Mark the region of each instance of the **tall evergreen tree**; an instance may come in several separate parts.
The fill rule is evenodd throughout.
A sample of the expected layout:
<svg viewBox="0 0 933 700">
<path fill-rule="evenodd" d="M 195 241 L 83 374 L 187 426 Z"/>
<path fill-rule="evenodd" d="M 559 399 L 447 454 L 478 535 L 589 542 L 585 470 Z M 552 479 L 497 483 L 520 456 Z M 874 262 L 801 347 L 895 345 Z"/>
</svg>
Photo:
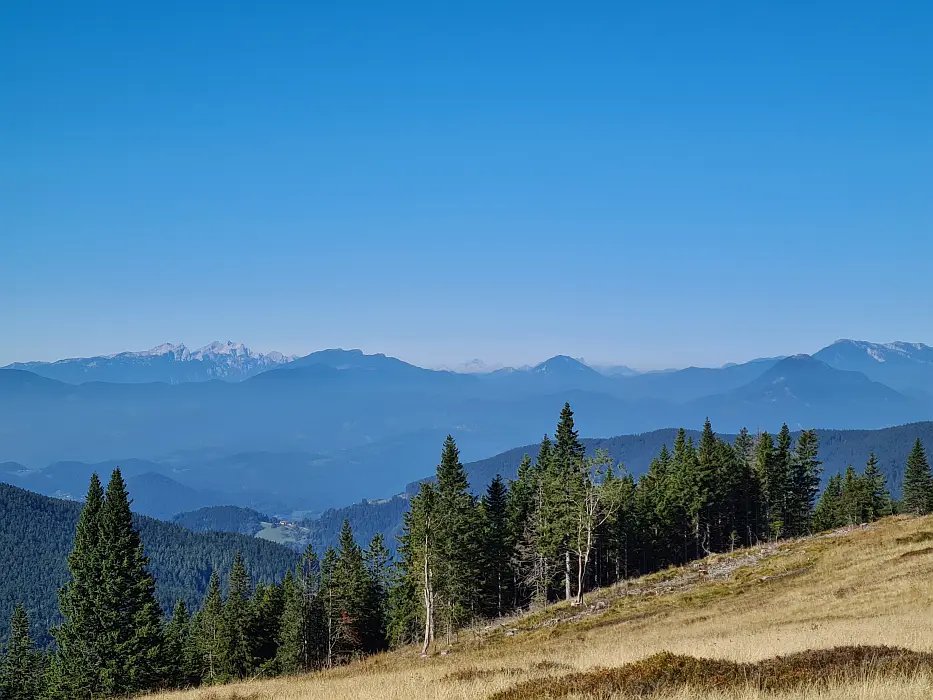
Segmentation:
<svg viewBox="0 0 933 700">
<path fill-rule="evenodd" d="M 488 487 L 481 503 L 482 527 L 482 544 L 481 548 L 482 562 L 481 579 L 484 584 L 482 612 L 488 616 L 502 616 L 510 604 L 511 566 L 511 556 L 515 545 L 510 528 L 508 491 L 500 475 L 496 475 Z"/>
<path fill-rule="evenodd" d="M 261 581 L 254 588 L 249 615 L 250 645 L 254 670 L 254 674 L 265 676 L 276 671 L 275 658 L 277 654 L 278 639 L 285 603 L 283 587 L 277 584 L 267 584 Z"/>
<path fill-rule="evenodd" d="M 367 627 L 365 636 L 367 652 L 385 649 L 387 643 L 388 605 L 388 595 L 391 584 L 391 554 L 385 545 L 383 535 L 377 532 L 372 538 L 364 554 L 365 567 L 369 575 L 366 608 Z"/>
<path fill-rule="evenodd" d="M 574 415 L 569 403 L 565 403 L 556 428 L 553 448 L 547 471 L 542 473 L 543 498 L 544 511 L 542 521 L 545 527 L 539 538 L 544 554 L 563 570 L 563 586 L 565 600 L 572 600 L 572 571 L 571 558 L 574 547 L 572 542 L 575 526 L 575 504 L 579 502 L 584 486 L 584 473 L 583 462 L 585 451 L 575 426 Z"/>
<path fill-rule="evenodd" d="M 907 460 L 903 485 L 903 510 L 908 513 L 922 515 L 933 511 L 933 478 L 922 441 L 918 437 Z"/>
<path fill-rule="evenodd" d="M 289 674 L 309 671 L 323 667 L 327 661 L 328 642 L 322 587 L 322 567 L 310 545 L 306 550 L 293 576 L 291 572 L 287 574 L 282 586 L 283 611 L 280 618 L 276 664 L 279 672 Z"/>
<path fill-rule="evenodd" d="M 866 495 L 869 520 L 874 520 L 891 514 L 891 501 L 884 474 L 878 469 L 878 461 L 875 453 L 871 452 L 862 476 Z"/>
<path fill-rule="evenodd" d="M 224 621 L 224 604 L 218 572 L 214 571 L 211 575 L 204 601 L 201 608 L 192 620 L 192 629 L 199 658 L 199 669 L 201 678 L 204 683 L 213 684 L 229 680 L 224 676 L 226 665 L 226 655 L 229 648 Z"/>
<path fill-rule="evenodd" d="M 843 476 L 840 503 L 840 512 L 844 525 L 856 525 L 866 521 L 866 500 L 863 482 L 852 465 L 849 465 Z"/>
<path fill-rule="evenodd" d="M 509 608 L 520 608 L 529 597 L 529 588 L 533 587 L 537 549 L 535 545 L 535 525 L 533 515 L 538 501 L 539 475 L 538 467 L 526 453 L 520 463 L 516 479 L 510 482 L 507 492 L 507 505 L 509 536 L 512 544 L 509 572 L 512 577 L 510 588 L 513 598 L 509 603 Z M 545 455 L 549 453 L 550 439 L 545 435 L 546 450 Z"/>
<path fill-rule="evenodd" d="M 752 468 L 755 462 L 755 443 L 754 439 L 750 434 L 747 427 L 743 427 L 737 435 L 733 445 L 736 455 L 740 462 Z"/>
<path fill-rule="evenodd" d="M 60 591 L 60 612 L 64 622 L 52 631 L 58 647 L 51 680 L 51 697 L 64 699 L 101 696 L 105 691 L 101 674 L 107 651 L 104 646 L 106 632 L 98 613 L 102 571 L 102 555 L 100 549 L 101 514 L 105 496 L 96 472 L 91 478 L 86 498 L 77 524 L 73 549 L 67 558 L 71 578 Z"/>
<path fill-rule="evenodd" d="M 162 612 L 155 596 L 155 580 L 148 570 L 148 563 L 139 534 L 134 525 L 125 483 L 118 467 L 113 473 L 108 485 L 100 519 L 101 585 L 97 613 L 102 622 L 107 655 L 102 662 L 101 674 L 104 690 L 111 695 L 136 693 L 158 687 L 163 680 L 164 656 L 162 629 Z"/>
<path fill-rule="evenodd" d="M 821 464 L 818 458 L 818 436 L 814 430 L 803 430 L 800 435 L 793 453 L 790 469 L 788 495 L 785 506 L 786 518 L 786 536 L 800 536 L 810 532 L 812 513 L 820 484 Z"/>
<path fill-rule="evenodd" d="M 42 657 L 36 650 L 30 634 L 28 616 L 23 605 L 16 605 L 10 623 L 10 633 L 5 653 L 0 664 L 0 697 L 4 700 L 38 700 L 43 690 L 43 680 Z"/>
<path fill-rule="evenodd" d="M 422 654 L 426 656 L 435 639 L 436 605 L 437 600 L 436 579 L 442 553 L 438 538 L 437 522 L 439 514 L 437 489 L 430 482 L 422 482 L 418 495 L 412 499 L 409 511 L 405 516 L 399 549 L 400 559 L 400 579 L 393 593 L 392 637 L 400 641 L 416 635 L 422 641 Z M 401 602 L 398 597 L 399 592 L 410 593 L 413 599 L 417 597 L 420 604 L 409 604 Z M 415 622 L 419 629 L 415 630 Z"/>
<path fill-rule="evenodd" d="M 198 660 L 191 633 L 191 620 L 187 607 L 183 601 L 179 599 L 174 608 L 172 617 L 165 627 L 165 660 L 166 666 L 165 679 L 170 686 L 177 688 L 185 688 L 195 685 L 201 681 L 198 666 Z"/>
<path fill-rule="evenodd" d="M 236 552 L 228 583 L 228 593 L 222 613 L 222 634 L 227 647 L 223 654 L 223 676 L 241 679 L 246 677 L 252 670 L 253 660 L 251 645 L 252 634 L 251 625 L 251 610 L 250 603 L 252 591 L 251 581 L 240 552 Z"/>
<path fill-rule="evenodd" d="M 842 505 L 842 475 L 836 474 L 831 477 L 821 495 L 814 512 L 813 523 L 815 529 L 820 531 L 833 529 L 839 527 L 843 524 Z"/>
<path fill-rule="evenodd" d="M 461 625 L 479 613 L 480 593 L 481 588 L 479 578 L 481 563 L 479 548 L 479 526 L 474 497 L 470 493 L 466 473 L 459 458 L 459 451 L 453 438 L 449 435 L 445 442 L 437 472 L 437 494 L 436 537 L 438 548 L 436 587 L 449 641 L 451 634 Z"/>
</svg>

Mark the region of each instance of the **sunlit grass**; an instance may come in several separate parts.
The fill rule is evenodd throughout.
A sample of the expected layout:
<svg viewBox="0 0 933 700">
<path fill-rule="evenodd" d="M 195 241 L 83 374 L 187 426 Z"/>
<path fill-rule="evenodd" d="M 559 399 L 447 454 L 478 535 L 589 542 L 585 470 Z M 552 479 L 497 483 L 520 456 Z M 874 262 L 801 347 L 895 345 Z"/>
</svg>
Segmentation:
<svg viewBox="0 0 933 700">
<path fill-rule="evenodd" d="M 422 659 L 413 648 L 374 657 L 330 672 L 159 695 L 159 700 L 346 700 L 369 697 L 381 700 L 483 700 L 526 683 L 536 694 L 515 697 L 547 697 L 548 689 L 567 674 L 617 668 L 660 652 L 750 664 L 779 655 L 846 645 L 881 645 L 933 653 L 933 551 L 927 551 L 933 534 L 933 519 L 894 518 L 840 536 L 808 538 L 772 547 L 759 559 L 720 578 L 713 578 L 728 559 L 752 560 L 755 549 L 716 558 L 587 595 L 588 614 L 565 604 L 528 616 L 511 618 L 491 627 L 463 632 L 448 654 Z M 816 683 L 769 691 L 739 685 L 726 689 L 703 687 L 670 687 L 657 697 L 670 700 L 735 698 L 905 700 L 933 698 L 933 675 L 919 668 L 913 673 L 900 669 L 894 675 L 876 667 L 844 678 L 829 672 Z M 627 697 L 605 687 L 598 695 L 565 695 L 561 697 Z"/>
</svg>

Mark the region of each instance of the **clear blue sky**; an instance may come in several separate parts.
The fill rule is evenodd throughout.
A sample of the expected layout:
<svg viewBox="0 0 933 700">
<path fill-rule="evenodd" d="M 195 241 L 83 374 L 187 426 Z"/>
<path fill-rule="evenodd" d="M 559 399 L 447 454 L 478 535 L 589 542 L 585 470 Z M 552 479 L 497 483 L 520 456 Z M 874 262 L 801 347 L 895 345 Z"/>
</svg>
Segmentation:
<svg viewBox="0 0 933 700">
<path fill-rule="evenodd" d="M 242 341 L 257 349 L 302 353 L 332 345 L 387 352 L 422 364 L 456 363 L 473 357 L 518 364 L 561 353 L 646 367 L 720 363 L 763 355 L 815 350 L 838 337 L 933 342 L 933 4 L 926 2 L 627 3 L 511 2 L 36 2 L 0 6 L 0 325 L 0 363 L 139 349 L 167 341 L 199 345 L 214 339 Z"/>
</svg>

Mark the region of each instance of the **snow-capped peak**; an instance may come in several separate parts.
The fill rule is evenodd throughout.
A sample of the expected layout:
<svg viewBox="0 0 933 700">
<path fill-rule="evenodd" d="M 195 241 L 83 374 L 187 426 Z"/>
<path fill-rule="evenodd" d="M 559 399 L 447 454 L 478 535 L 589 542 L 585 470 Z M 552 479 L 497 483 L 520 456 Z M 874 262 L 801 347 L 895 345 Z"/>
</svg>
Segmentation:
<svg viewBox="0 0 933 700">
<path fill-rule="evenodd" d="M 230 341 L 223 343 L 215 341 L 207 345 L 194 351 L 191 358 L 198 359 L 213 358 L 219 356 L 246 357 L 257 359 L 264 357 L 259 353 L 254 353 L 242 343 L 234 343 Z"/>
<path fill-rule="evenodd" d="M 120 353 L 104 356 L 108 359 L 119 357 L 135 357 L 140 358 L 155 357 L 159 357 L 167 355 L 173 355 L 176 360 L 187 360 L 189 357 L 189 352 L 187 348 L 184 344 L 179 344 L 165 343 L 145 351 L 127 352 Z"/>
<path fill-rule="evenodd" d="M 911 343 L 900 341 L 885 343 L 876 343 L 846 339 L 836 341 L 833 346 L 848 345 L 866 353 L 875 362 L 884 363 L 894 360 L 901 361 L 905 360 L 919 362 L 924 364 L 933 362 L 933 347 L 920 343 Z"/>
</svg>

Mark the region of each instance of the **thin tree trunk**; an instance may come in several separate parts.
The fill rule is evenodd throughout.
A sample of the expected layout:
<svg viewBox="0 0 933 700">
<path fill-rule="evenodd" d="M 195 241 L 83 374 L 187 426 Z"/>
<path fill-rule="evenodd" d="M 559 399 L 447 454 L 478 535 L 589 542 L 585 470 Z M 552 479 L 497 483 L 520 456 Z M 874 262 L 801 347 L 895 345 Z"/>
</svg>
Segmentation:
<svg viewBox="0 0 933 700">
<path fill-rule="evenodd" d="M 570 552 L 569 549 L 565 552 L 565 600 L 570 601 L 571 599 L 571 573 Z"/>
<path fill-rule="evenodd" d="M 421 655 L 426 656 L 434 637 L 434 624 L 433 595 L 428 553 L 429 541 L 426 534 L 425 539 L 424 564 L 424 590 L 423 594 L 425 610 L 425 622 L 424 641 Z"/>
</svg>

